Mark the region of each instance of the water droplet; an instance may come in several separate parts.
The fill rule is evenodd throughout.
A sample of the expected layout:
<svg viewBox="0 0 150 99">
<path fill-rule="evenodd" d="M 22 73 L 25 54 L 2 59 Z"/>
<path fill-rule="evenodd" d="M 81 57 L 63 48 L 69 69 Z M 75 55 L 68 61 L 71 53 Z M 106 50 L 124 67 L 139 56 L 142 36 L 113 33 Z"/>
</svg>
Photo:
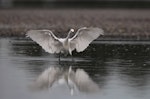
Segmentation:
<svg viewBox="0 0 150 99">
<path fill-rule="evenodd" d="M 144 66 L 146 66 L 145 62 L 143 65 Z"/>
<path fill-rule="evenodd" d="M 134 55 L 137 55 L 137 53 L 134 53 Z"/>
</svg>

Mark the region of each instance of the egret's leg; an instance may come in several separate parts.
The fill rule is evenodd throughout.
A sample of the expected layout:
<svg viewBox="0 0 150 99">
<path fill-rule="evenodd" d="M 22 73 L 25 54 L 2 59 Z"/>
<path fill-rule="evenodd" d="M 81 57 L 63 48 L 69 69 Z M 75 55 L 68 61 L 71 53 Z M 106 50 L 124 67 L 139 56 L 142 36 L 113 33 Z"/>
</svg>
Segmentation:
<svg viewBox="0 0 150 99">
<path fill-rule="evenodd" d="M 73 55 L 71 55 L 72 61 L 72 66 L 75 62 Z"/>
<path fill-rule="evenodd" d="M 60 65 L 60 60 L 61 54 L 59 52 L 59 61 L 58 59 L 59 63 Z"/>
</svg>

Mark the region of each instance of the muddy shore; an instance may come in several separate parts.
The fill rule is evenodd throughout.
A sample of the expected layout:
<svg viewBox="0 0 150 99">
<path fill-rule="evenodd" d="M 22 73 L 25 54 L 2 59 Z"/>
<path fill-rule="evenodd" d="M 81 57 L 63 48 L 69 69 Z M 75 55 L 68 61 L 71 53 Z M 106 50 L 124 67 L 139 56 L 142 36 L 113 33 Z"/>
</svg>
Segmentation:
<svg viewBox="0 0 150 99">
<path fill-rule="evenodd" d="M 150 9 L 0 9 L 0 36 L 25 36 L 25 34 L 28 30 L 33 29 L 49 29 L 53 31 L 57 36 L 64 37 L 70 28 L 74 28 L 76 30 L 81 27 L 99 27 L 105 30 L 105 37 L 122 37 L 127 38 L 131 37 L 138 38 L 145 38 L 149 39 L 150 37 Z"/>
</svg>

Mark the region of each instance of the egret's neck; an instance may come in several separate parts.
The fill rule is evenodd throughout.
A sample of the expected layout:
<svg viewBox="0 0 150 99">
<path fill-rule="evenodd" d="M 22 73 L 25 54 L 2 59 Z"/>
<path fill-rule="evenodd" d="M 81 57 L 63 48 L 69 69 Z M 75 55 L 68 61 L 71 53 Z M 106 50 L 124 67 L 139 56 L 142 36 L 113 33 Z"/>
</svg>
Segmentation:
<svg viewBox="0 0 150 99">
<path fill-rule="evenodd" d="M 70 30 L 66 38 L 69 39 L 72 32 L 71 30 Z"/>
</svg>

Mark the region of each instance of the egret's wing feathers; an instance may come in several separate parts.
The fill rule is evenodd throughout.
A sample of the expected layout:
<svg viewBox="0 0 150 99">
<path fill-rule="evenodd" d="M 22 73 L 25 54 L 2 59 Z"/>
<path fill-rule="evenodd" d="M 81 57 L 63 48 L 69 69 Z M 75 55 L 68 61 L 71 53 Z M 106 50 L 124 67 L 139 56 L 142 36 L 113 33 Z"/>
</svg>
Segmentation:
<svg viewBox="0 0 150 99">
<path fill-rule="evenodd" d="M 76 47 L 77 52 L 81 52 L 81 51 L 85 50 L 92 41 L 97 38 L 101 35 L 103 35 L 103 30 L 99 28 L 88 28 L 84 27 L 80 29 L 79 29 L 75 35 L 70 39 L 70 43 L 72 44 L 70 44 L 72 49 L 75 49 Z"/>
<path fill-rule="evenodd" d="M 99 91 L 99 87 L 89 76 L 83 69 L 77 69 L 76 72 L 75 77 L 75 81 L 77 86 L 80 91 L 85 92 L 95 92 Z"/>
<path fill-rule="evenodd" d="M 39 44 L 46 52 L 53 53 L 59 53 L 62 47 L 61 43 L 60 42 L 56 36 L 49 30 L 31 30 L 27 32 L 27 36 L 31 38 L 31 39 Z"/>
</svg>

